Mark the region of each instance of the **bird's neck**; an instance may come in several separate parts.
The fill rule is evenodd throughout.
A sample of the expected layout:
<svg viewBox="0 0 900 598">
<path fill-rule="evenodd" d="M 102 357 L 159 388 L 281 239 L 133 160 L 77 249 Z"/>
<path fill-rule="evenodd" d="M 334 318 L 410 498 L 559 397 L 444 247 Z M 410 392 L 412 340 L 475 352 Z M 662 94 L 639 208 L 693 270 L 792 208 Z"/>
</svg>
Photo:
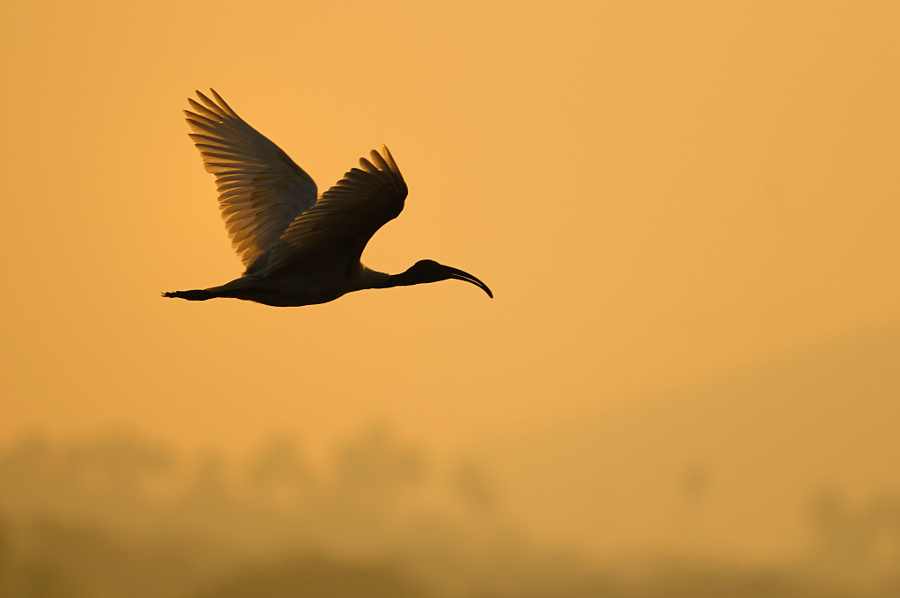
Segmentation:
<svg viewBox="0 0 900 598">
<path fill-rule="evenodd" d="M 414 271 L 407 270 L 407 271 L 398 274 L 390 275 L 386 275 L 387 277 L 381 288 L 385 288 L 401 286 L 410 286 L 420 284 L 424 282 L 431 282 L 431 280 L 426 280 L 422 278 L 422 276 Z"/>
<path fill-rule="evenodd" d="M 358 279 L 359 283 L 358 289 L 388 288 L 400 286 L 410 286 L 433 281 L 430 279 L 425 281 L 420 275 L 408 270 L 398 274 L 389 274 L 372 270 L 363 266 Z"/>
<path fill-rule="evenodd" d="M 384 288 L 392 287 L 397 285 L 391 283 L 392 276 L 388 274 L 370 269 L 362 265 L 357 281 L 357 288 L 353 290 Z"/>
</svg>

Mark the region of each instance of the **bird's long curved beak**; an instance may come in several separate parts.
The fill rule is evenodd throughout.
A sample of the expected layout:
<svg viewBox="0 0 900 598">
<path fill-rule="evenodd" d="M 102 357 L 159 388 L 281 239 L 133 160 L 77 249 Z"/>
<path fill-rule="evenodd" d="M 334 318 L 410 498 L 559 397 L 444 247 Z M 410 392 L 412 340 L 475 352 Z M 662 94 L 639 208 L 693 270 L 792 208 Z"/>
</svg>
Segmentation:
<svg viewBox="0 0 900 598">
<path fill-rule="evenodd" d="M 447 267 L 448 271 L 450 274 L 450 278 L 461 280 L 471 283 L 479 287 L 487 293 L 490 298 L 493 298 L 493 294 L 486 284 L 476 277 L 464 271 L 451 267 Z"/>
</svg>

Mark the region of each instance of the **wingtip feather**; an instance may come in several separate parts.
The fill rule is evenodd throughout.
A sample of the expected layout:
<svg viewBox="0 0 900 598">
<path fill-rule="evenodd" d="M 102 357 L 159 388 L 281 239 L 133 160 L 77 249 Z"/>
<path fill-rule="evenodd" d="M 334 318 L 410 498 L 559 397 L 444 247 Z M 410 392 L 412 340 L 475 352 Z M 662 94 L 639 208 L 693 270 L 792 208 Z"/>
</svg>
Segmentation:
<svg viewBox="0 0 900 598">
<path fill-rule="evenodd" d="M 371 173 L 377 172 L 378 170 L 375 165 L 364 157 L 360 157 L 359 162 L 360 166 L 363 171 Z M 372 152 L 373 159 L 377 154 L 374 152 Z M 377 158 L 375 161 L 378 162 Z"/>
<path fill-rule="evenodd" d="M 370 154 L 372 161 L 377 166 L 378 170 L 385 171 L 389 171 L 390 167 L 389 165 L 378 151 L 372 150 Z"/>
<path fill-rule="evenodd" d="M 209 88 L 212 95 L 218 103 L 221 108 L 222 109 L 227 112 L 227 114 L 237 119 L 241 118 L 237 114 L 213 88 Z"/>
<path fill-rule="evenodd" d="M 389 164 L 391 171 L 399 173 L 399 168 L 395 160 L 387 146 L 383 144 L 382 147 L 383 156 L 386 161 Z"/>
</svg>

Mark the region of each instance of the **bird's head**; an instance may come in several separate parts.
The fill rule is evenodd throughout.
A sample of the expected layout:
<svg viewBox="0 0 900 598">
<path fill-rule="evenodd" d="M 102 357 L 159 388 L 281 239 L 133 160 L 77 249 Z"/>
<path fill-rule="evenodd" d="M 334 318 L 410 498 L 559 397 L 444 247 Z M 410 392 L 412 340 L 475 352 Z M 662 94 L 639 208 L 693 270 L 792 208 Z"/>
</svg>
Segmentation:
<svg viewBox="0 0 900 598">
<path fill-rule="evenodd" d="M 493 295 L 489 287 L 476 277 L 461 270 L 444 265 L 428 259 L 419 261 L 402 274 L 403 284 L 407 284 L 411 285 L 415 284 L 435 282 L 450 279 L 456 279 L 465 281 L 474 284 L 486 292 L 493 299 Z"/>
</svg>

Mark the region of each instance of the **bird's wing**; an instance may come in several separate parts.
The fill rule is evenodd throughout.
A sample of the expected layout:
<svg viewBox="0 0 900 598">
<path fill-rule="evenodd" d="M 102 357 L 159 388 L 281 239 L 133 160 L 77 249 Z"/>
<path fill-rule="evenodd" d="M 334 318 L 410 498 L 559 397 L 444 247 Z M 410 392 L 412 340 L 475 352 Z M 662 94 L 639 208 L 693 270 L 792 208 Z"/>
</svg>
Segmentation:
<svg viewBox="0 0 900 598">
<path fill-rule="evenodd" d="M 239 117 L 214 90 L 210 90 L 213 100 L 197 91 L 201 103 L 189 98 L 189 103 L 193 111 L 185 110 L 186 119 L 193 132 L 190 136 L 201 154 L 206 170 L 215 175 L 219 194 L 219 205 L 234 249 L 247 268 L 262 254 L 270 250 L 297 216 L 316 204 L 317 190 L 314 181 L 275 144 Z"/>
<path fill-rule="evenodd" d="M 268 263 L 268 274 L 293 268 L 303 268 L 307 261 L 319 259 L 329 252 L 346 251 L 349 258 L 358 260 L 367 242 L 378 229 L 401 213 L 408 190 L 405 182 L 388 148 L 382 145 L 382 153 L 372 150 L 370 160 L 360 158 L 360 168 L 353 168 L 336 184 L 325 192 L 314 207 L 298 216 L 288 228 L 273 250 Z"/>
</svg>

